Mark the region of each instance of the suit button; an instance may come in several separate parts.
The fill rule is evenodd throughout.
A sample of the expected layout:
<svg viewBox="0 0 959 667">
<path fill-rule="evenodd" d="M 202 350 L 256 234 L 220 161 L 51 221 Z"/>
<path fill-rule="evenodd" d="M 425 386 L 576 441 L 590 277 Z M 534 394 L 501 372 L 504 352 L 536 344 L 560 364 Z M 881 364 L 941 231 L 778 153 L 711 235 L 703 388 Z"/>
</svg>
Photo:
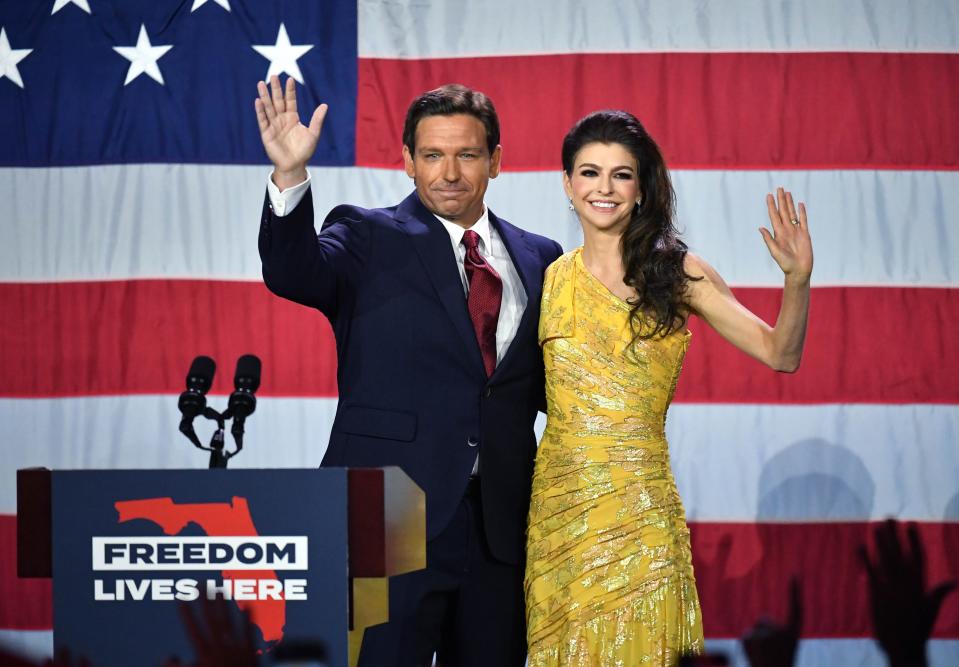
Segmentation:
<svg viewBox="0 0 959 667">
<path fill-rule="evenodd" d="M 484 395 L 487 399 L 488 398 L 491 396 L 492 391 L 491 387 L 487 387 Z"/>
<path fill-rule="evenodd" d="M 477 447 L 479 443 L 479 442 L 478 438 L 471 436 L 467 439 L 467 445 L 470 447 Z"/>
</svg>

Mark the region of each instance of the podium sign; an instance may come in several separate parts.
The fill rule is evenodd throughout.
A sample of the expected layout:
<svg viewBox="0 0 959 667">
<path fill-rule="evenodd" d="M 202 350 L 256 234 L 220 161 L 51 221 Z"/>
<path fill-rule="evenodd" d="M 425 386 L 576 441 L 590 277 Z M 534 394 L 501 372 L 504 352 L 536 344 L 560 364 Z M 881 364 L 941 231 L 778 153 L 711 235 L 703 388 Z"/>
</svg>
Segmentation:
<svg viewBox="0 0 959 667">
<path fill-rule="evenodd" d="M 346 665 L 349 609 L 347 535 L 347 469 L 305 470 L 53 471 L 51 479 L 53 544 L 54 646 L 88 658 L 95 666 L 160 665 L 174 654 L 187 663 L 195 658 L 177 607 L 204 599 L 226 599 L 251 615 L 258 647 L 266 652 L 285 639 L 322 640 L 327 646 L 331 665 Z"/>
</svg>

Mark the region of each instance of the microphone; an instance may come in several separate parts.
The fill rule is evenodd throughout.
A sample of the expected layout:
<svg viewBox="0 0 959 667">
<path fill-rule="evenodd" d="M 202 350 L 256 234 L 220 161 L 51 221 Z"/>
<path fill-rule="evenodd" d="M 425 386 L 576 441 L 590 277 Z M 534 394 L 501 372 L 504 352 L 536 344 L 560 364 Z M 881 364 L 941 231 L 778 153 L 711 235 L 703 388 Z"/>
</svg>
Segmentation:
<svg viewBox="0 0 959 667">
<path fill-rule="evenodd" d="M 228 412 L 233 415 L 234 425 L 238 420 L 242 424 L 246 417 L 255 412 L 256 402 L 254 394 L 259 387 L 261 374 L 261 360 L 253 354 L 247 354 L 240 357 L 237 362 L 234 378 L 235 391 L 230 395 L 228 403 Z"/>
<path fill-rule="evenodd" d="M 240 357 L 237 362 L 234 378 L 234 390 L 229 397 L 227 411 L 223 414 L 232 416 L 233 421 L 231 432 L 237 448 L 228 456 L 233 456 L 243 449 L 244 422 L 247 417 L 254 412 L 256 405 L 254 393 L 259 388 L 261 372 L 261 360 L 254 355 L 248 354 Z"/>
<path fill-rule="evenodd" d="M 216 367 L 215 361 L 209 357 L 200 355 L 196 357 L 191 364 L 186 379 L 186 390 L 179 396 L 178 407 L 183 416 L 181 420 L 179 430 L 191 440 L 197 447 L 201 447 L 192 426 L 192 422 L 195 417 L 203 412 L 206 406 L 206 400 L 205 395 L 211 387 Z"/>
</svg>

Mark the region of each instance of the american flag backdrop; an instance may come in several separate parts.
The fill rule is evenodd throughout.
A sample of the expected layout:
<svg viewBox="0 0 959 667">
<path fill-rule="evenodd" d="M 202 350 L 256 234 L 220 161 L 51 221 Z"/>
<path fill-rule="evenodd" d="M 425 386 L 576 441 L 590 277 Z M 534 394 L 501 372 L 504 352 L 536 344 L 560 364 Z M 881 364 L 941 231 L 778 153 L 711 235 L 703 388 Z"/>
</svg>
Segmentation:
<svg viewBox="0 0 959 667">
<path fill-rule="evenodd" d="M 265 366 L 258 409 L 247 423 L 246 448 L 231 467 L 316 467 L 322 458 L 336 400 L 334 339 L 322 315 L 272 296 L 261 283 L 256 239 L 268 168 L 252 110 L 256 81 L 274 73 L 296 77 L 302 116 L 323 100 L 331 108 L 311 171 L 317 211 L 341 202 L 378 207 L 399 202 L 413 187 L 401 168 L 400 137 L 405 108 L 416 94 L 446 82 L 461 82 L 490 94 L 502 119 L 504 173 L 489 185 L 488 204 L 501 217 L 574 248 L 582 238 L 560 188 L 559 142 L 574 120 L 597 108 L 624 108 L 636 114 L 659 142 L 673 171 L 684 239 L 722 273 L 741 301 L 772 322 L 778 309 L 782 278 L 755 228 L 767 223 L 763 194 L 783 183 L 808 205 L 816 258 L 809 329 L 802 369 L 790 377 L 767 371 L 693 320 L 693 338 L 668 424 L 674 468 L 692 529 L 694 561 L 708 643 L 743 660 L 736 638 L 763 613 L 783 617 L 789 576 L 799 575 L 806 614 L 799 665 L 882 665 L 871 635 L 865 580 L 854 553 L 874 522 L 890 516 L 917 521 L 927 546 L 930 583 L 959 576 L 959 58 L 959 5 L 953 0 L 726 0 L 468 0 L 0 0 L 0 545 L 0 642 L 37 656 L 52 650 L 50 583 L 15 578 L 16 468 L 197 468 L 207 459 L 178 434 L 176 400 L 192 357 L 208 353 L 220 363 L 212 405 L 224 408 L 235 361 L 243 352 L 260 355 Z M 943 605 L 929 653 L 933 665 L 959 665 L 959 593 Z"/>
</svg>

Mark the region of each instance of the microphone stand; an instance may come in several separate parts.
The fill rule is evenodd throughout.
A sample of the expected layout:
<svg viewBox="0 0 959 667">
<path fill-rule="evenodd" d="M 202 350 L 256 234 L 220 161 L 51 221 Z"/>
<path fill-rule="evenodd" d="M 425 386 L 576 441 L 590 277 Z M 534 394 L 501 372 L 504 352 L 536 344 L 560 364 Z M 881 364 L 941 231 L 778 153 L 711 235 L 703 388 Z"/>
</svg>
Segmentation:
<svg viewBox="0 0 959 667">
<path fill-rule="evenodd" d="M 214 469 L 219 468 L 226 469 L 228 460 L 232 454 L 225 452 L 225 420 L 230 417 L 225 413 L 222 414 L 210 407 L 206 407 L 202 413 L 204 417 L 217 421 L 217 428 L 212 435 L 209 447 L 210 455 L 208 469 Z"/>
<path fill-rule="evenodd" d="M 192 426 L 192 419 L 181 421 L 180 430 L 197 448 L 210 452 L 208 469 L 226 469 L 228 460 L 242 449 L 242 438 L 243 428 L 242 423 L 238 426 L 235 418 L 232 431 L 237 447 L 232 453 L 225 449 L 225 422 L 233 416 L 230 408 L 222 413 L 206 405 L 198 416 L 202 416 L 217 423 L 217 427 L 211 438 L 209 446 L 203 446 L 197 437 Z M 237 433 L 239 427 L 239 436 Z"/>
</svg>

